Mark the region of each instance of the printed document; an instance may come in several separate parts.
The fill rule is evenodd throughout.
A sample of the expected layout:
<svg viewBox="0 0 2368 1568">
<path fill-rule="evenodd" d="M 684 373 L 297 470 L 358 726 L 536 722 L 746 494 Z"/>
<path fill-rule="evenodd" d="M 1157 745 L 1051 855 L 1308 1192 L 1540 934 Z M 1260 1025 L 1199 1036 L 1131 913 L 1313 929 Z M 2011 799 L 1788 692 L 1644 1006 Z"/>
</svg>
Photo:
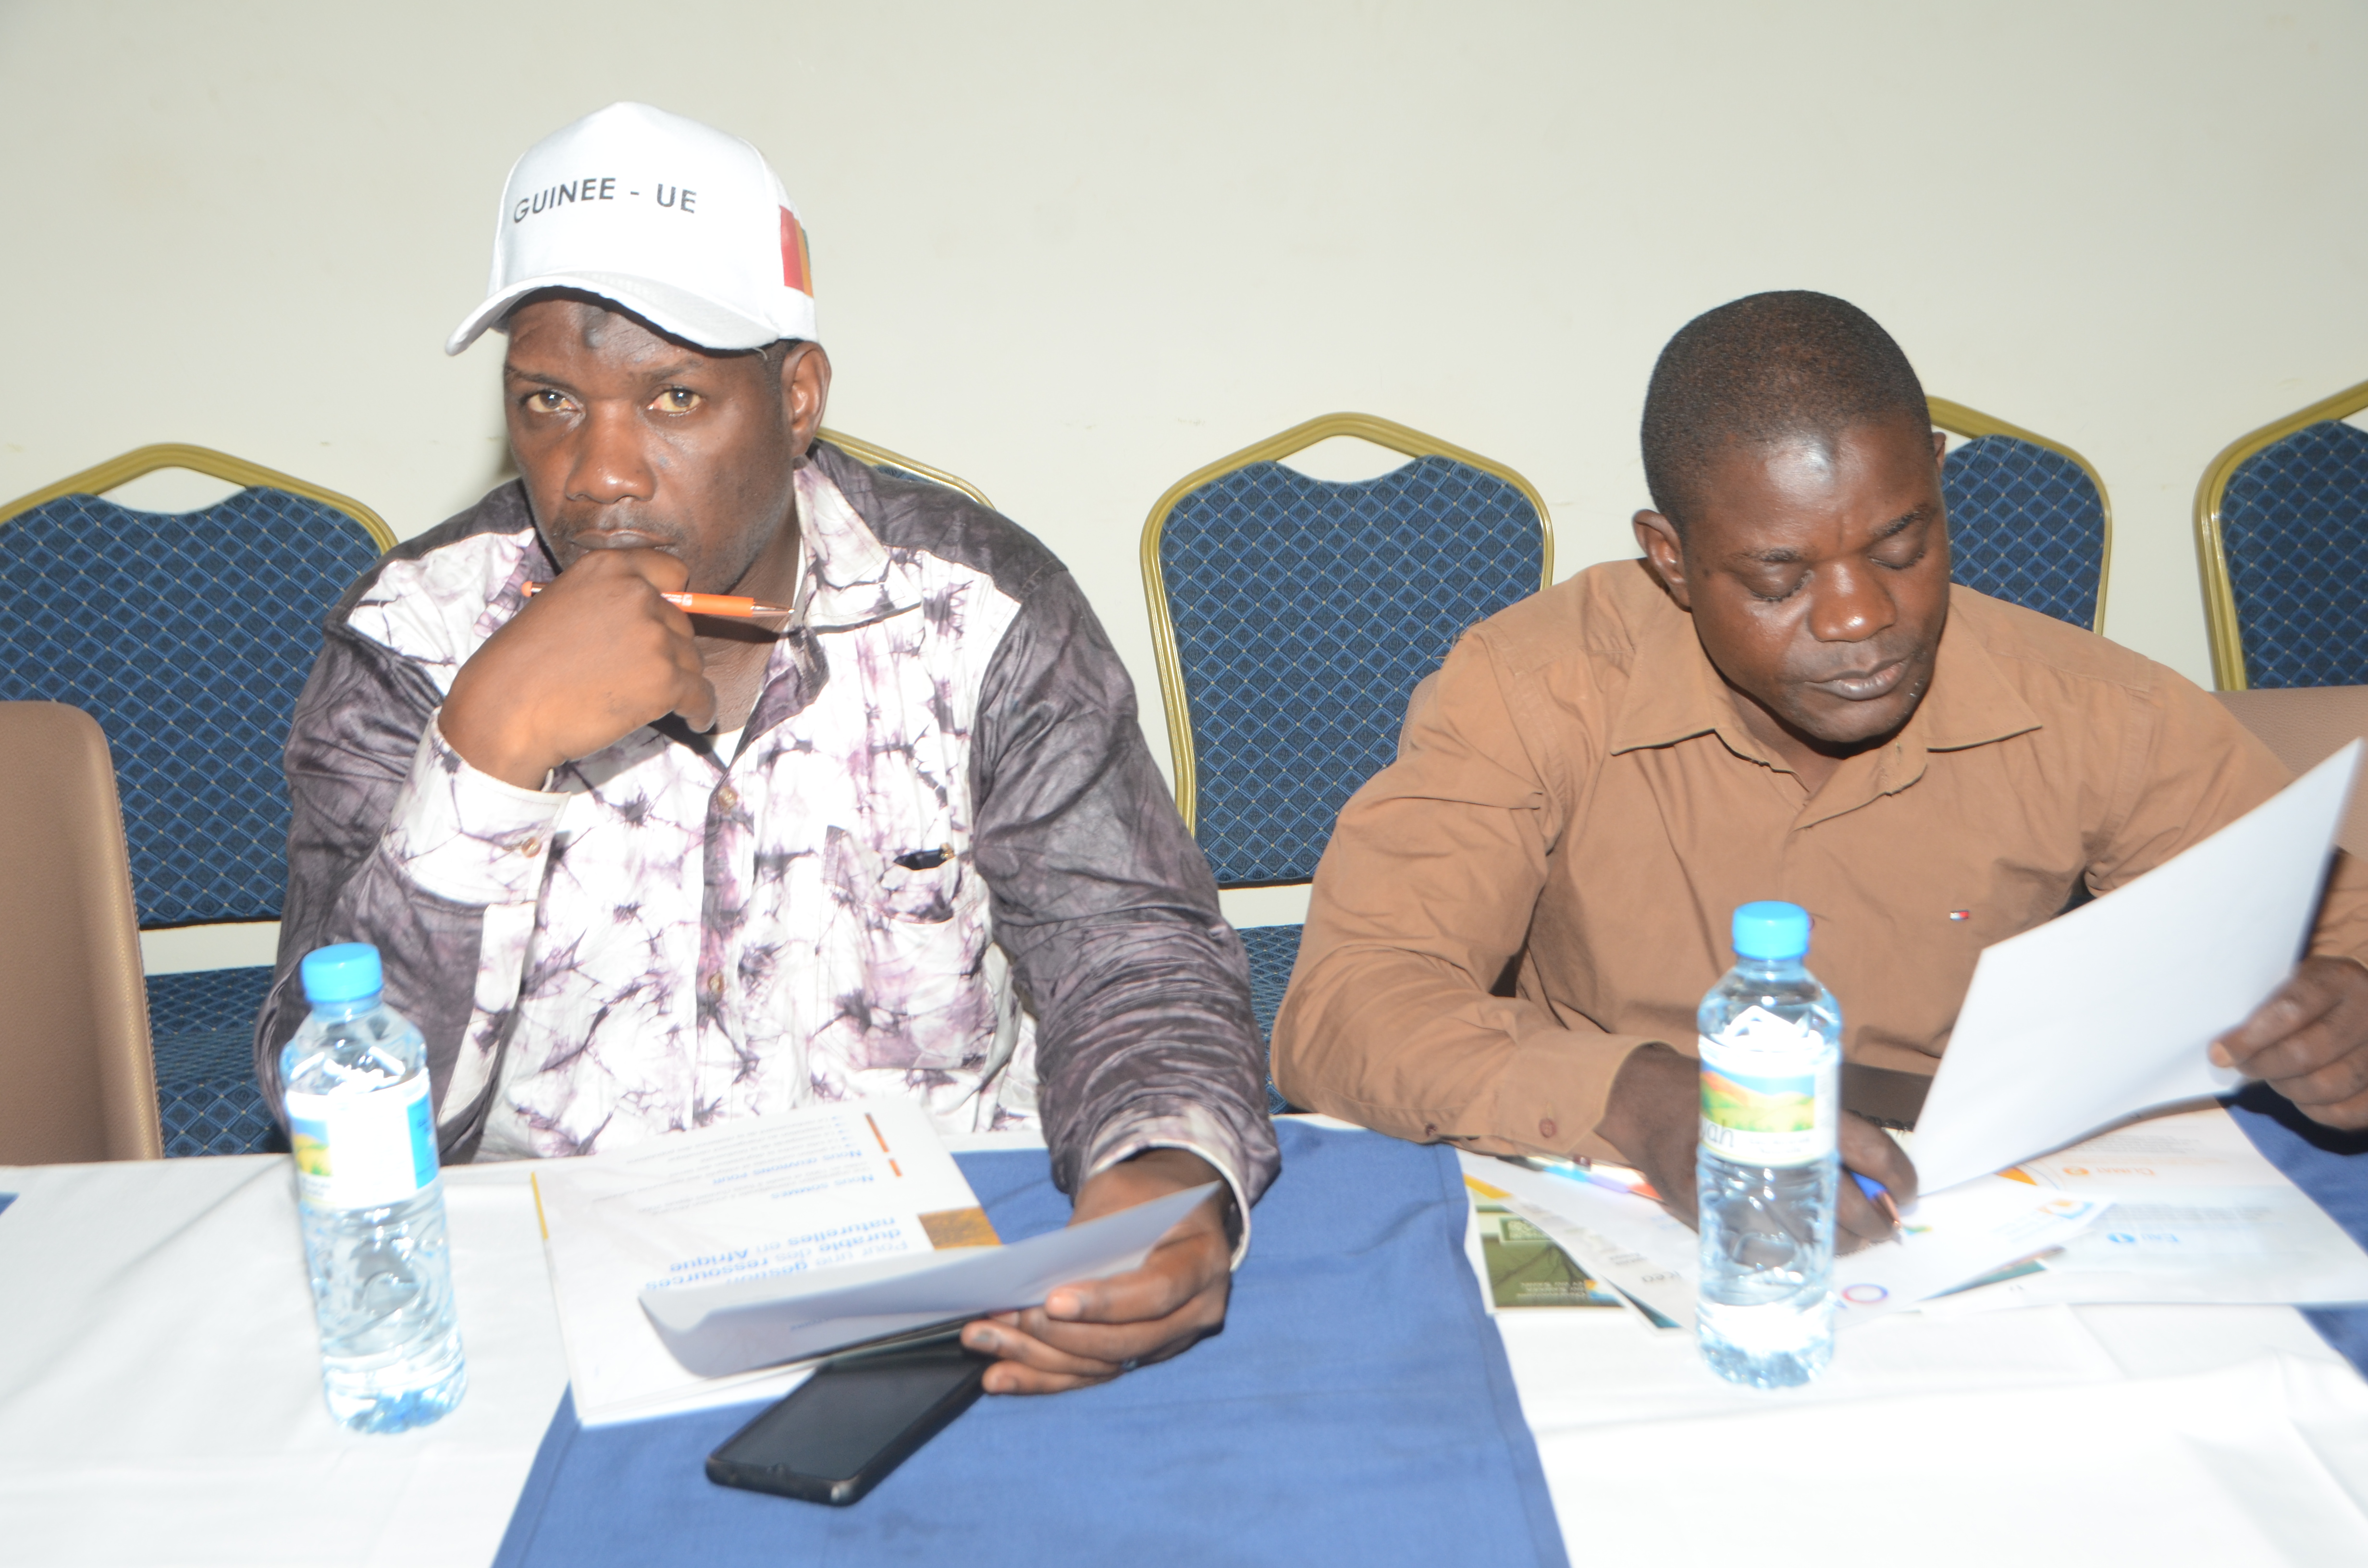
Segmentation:
<svg viewBox="0 0 2368 1568">
<path fill-rule="evenodd" d="M 2209 1041 L 2243 1020 L 2288 977 L 2311 929 L 2336 829 L 2341 821 L 2362 749 L 2356 740 L 2260 807 L 2157 869 L 2091 903 L 1984 950 L 1917 1127 L 1916 1162 L 1927 1191 L 1936 1193 L 2148 1110 L 2234 1089 L 2240 1076 L 2209 1062 Z"/>
<path fill-rule="evenodd" d="M 588 1426 L 765 1397 L 794 1386 L 813 1357 L 908 1329 L 1040 1302 L 1051 1286 L 1132 1268 L 1190 1204 L 1168 1199 L 1004 1248 L 958 1166 L 916 1103 L 884 1099 L 825 1105 L 652 1140 L 614 1153 L 541 1163 L 532 1175 L 579 1419 Z M 764 1314 L 788 1301 L 789 1332 Z"/>
<path fill-rule="evenodd" d="M 2060 1192 L 1995 1177 L 1921 1200 L 1907 1211 L 1900 1238 L 1836 1259 L 1835 1284 L 1842 1303 L 1837 1329 L 1847 1329 L 1917 1303 L 2072 1238 L 2110 1210 L 2111 1199 Z M 1468 1184 L 1506 1193 L 1501 1202 L 1562 1245 L 1581 1267 L 1633 1297 L 1642 1306 L 1691 1331 L 1700 1266 L 1696 1233 L 1653 1200 L 1463 1153 L 1459 1155 Z"/>
<path fill-rule="evenodd" d="M 1956 1311 L 2062 1302 L 2185 1302 L 2323 1305 L 2368 1301 L 2368 1253 L 2253 1146 L 2230 1113 L 2217 1105 L 2135 1123 L 2010 1169 L 2003 1176 L 2065 1197 L 2110 1198 L 2115 1205 L 2103 1221 L 2061 1246 L 1936 1305 Z"/>
</svg>

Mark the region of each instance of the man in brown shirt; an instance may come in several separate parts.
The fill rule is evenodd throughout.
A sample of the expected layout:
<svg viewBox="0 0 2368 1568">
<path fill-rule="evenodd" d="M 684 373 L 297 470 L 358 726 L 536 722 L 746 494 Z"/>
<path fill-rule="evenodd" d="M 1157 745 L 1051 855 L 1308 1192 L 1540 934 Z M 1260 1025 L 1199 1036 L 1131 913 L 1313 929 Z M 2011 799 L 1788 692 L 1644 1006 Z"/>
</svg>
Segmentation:
<svg viewBox="0 0 2368 1568">
<path fill-rule="evenodd" d="M 1842 1003 L 1846 1062 L 1930 1074 L 1945 1047 L 1980 949 L 2161 864 L 2277 791 L 2289 773 L 2210 697 L 2174 673 L 2100 637 L 1951 584 L 1937 436 L 1906 357 L 1864 312 L 1824 295 L 1788 293 L 1741 300 L 1691 323 L 1665 350 L 1646 402 L 1646 470 L 1656 507 L 1634 518 L 1645 558 L 1595 565 L 1469 632 L 1410 710 L 1398 759 L 1353 797 L 1322 860 L 1294 976 L 1274 1033 L 1273 1074 L 1291 1101 L 1403 1137 L 1482 1150 L 1616 1158 L 1641 1167 L 1680 1216 L 1693 1214 L 1695 1007 L 1727 966 L 1730 912 L 1757 898 L 1799 903 L 1817 922 L 1809 964 Z M 2340 856 L 2311 951 L 2283 992 L 2214 1049 L 2332 1126 L 2368 1121 L 2368 879 Z M 1915 1173 L 1898 1146 L 1865 1120 L 1844 1118 L 1844 1162 L 1912 1197 Z M 1881 1236 L 1889 1223 L 1842 1183 L 1844 1240 Z"/>
</svg>

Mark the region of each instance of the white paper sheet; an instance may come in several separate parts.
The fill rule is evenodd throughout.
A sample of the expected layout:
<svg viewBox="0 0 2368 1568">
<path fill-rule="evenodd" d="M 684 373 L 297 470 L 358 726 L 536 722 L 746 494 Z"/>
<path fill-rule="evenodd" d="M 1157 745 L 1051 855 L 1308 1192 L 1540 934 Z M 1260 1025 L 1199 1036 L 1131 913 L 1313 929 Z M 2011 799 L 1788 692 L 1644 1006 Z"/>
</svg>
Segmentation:
<svg viewBox="0 0 2368 1568">
<path fill-rule="evenodd" d="M 2217 1105 L 2131 1124 L 2055 1153 L 2025 1162 L 2009 1173 L 2066 1197 L 2110 1197 L 2116 1205 L 2101 1222 L 2013 1277 L 1951 1298 L 1943 1306 L 1953 1312 L 2061 1302 L 2155 1302 L 2330 1304 L 2368 1301 L 2368 1254 L 2254 1147 L 2228 1112 Z"/>
<path fill-rule="evenodd" d="M 588 1426 L 758 1396 L 795 1380 L 769 1372 L 766 1387 L 705 1381 L 675 1361 L 636 1302 L 643 1287 L 665 1280 L 677 1290 L 868 1260 L 935 1256 L 937 1247 L 996 1240 L 973 1192 L 923 1111 L 910 1100 L 843 1102 L 648 1141 L 611 1153 L 540 1163 L 532 1175 L 579 1414 Z"/>
<path fill-rule="evenodd" d="M 1162 1236 L 1217 1188 L 1209 1183 L 1086 1222 L 1008 1245 L 887 1260 L 781 1278 L 754 1279 L 697 1290 L 643 1290 L 640 1303 L 677 1361 L 703 1376 L 726 1376 L 988 1312 L 1036 1306 L 1060 1284 L 1106 1277 L 1137 1267 Z"/>
<path fill-rule="evenodd" d="M 2288 976 L 2310 928 L 2335 832 L 2342 817 L 2362 747 L 2355 741 L 2260 807 L 2162 866 L 2090 904 L 1985 949 L 1918 1124 L 1916 1160 L 1925 1190 L 1935 1193 L 2155 1108 L 2227 1091 L 2241 1080 L 2208 1062 L 2209 1040 L 2241 1021 Z"/>
<path fill-rule="evenodd" d="M 2071 1243 L 2091 1230 L 2113 1208 L 2111 1198 L 2039 1191 L 2027 1184 L 1993 1176 L 1979 1178 L 1921 1199 L 1903 1216 L 1902 1237 L 1836 1258 L 1834 1282 L 1839 1306 L 1837 1331 L 1846 1331 L 1897 1311 L 1918 1306 L 1934 1297 L 2037 1252 Z"/>
</svg>

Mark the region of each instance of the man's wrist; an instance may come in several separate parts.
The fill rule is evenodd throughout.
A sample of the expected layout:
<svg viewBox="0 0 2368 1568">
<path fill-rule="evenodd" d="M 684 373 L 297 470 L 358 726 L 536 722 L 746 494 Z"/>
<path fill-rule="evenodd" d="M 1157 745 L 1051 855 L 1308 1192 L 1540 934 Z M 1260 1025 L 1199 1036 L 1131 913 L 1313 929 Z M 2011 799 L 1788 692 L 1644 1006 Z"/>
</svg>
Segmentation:
<svg viewBox="0 0 2368 1568">
<path fill-rule="evenodd" d="M 1217 1184 L 1216 1199 L 1229 1250 L 1239 1244 L 1241 1219 L 1232 1186 L 1224 1174 L 1203 1156 L 1189 1149 L 1165 1146 L 1144 1149 L 1121 1162 L 1120 1165 L 1135 1167 L 1160 1179 L 1172 1181 L 1176 1191 L 1212 1183 Z"/>
<path fill-rule="evenodd" d="M 548 759 L 537 749 L 518 744 L 514 725 L 479 723 L 463 699 L 460 704 L 449 699 L 438 718 L 446 744 L 477 772 L 520 789 L 541 791 L 553 770 L 566 759 Z"/>
<path fill-rule="evenodd" d="M 1637 1157 L 1669 1118 L 1681 1079 L 1690 1080 L 1698 1070 L 1693 1062 L 1663 1042 L 1646 1040 L 1629 1052 L 1614 1075 L 1602 1117 L 1593 1131 L 1632 1160 Z"/>
</svg>

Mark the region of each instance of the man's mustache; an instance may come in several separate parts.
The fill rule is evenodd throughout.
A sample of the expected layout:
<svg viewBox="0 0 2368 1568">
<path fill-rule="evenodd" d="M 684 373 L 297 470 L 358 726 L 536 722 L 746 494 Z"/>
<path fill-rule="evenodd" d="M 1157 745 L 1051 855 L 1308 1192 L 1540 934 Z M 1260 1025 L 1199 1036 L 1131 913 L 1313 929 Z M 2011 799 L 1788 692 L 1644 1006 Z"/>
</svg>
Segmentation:
<svg viewBox="0 0 2368 1568">
<path fill-rule="evenodd" d="M 678 551 L 690 544 L 689 532 L 670 520 L 643 515 L 625 517 L 601 516 L 576 517 L 563 517 L 545 528 L 553 548 L 579 551 L 598 550 L 643 548 Z"/>
<path fill-rule="evenodd" d="M 1912 665 L 1930 655 L 1931 649 L 1911 645 L 1895 649 L 1869 649 L 1863 644 L 1856 645 L 1849 654 L 1814 666 L 1795 665 L 1786 671 L 1791 679 L 1811 684 L 1868 676 L 1902 662 Z"/>
</svg>

